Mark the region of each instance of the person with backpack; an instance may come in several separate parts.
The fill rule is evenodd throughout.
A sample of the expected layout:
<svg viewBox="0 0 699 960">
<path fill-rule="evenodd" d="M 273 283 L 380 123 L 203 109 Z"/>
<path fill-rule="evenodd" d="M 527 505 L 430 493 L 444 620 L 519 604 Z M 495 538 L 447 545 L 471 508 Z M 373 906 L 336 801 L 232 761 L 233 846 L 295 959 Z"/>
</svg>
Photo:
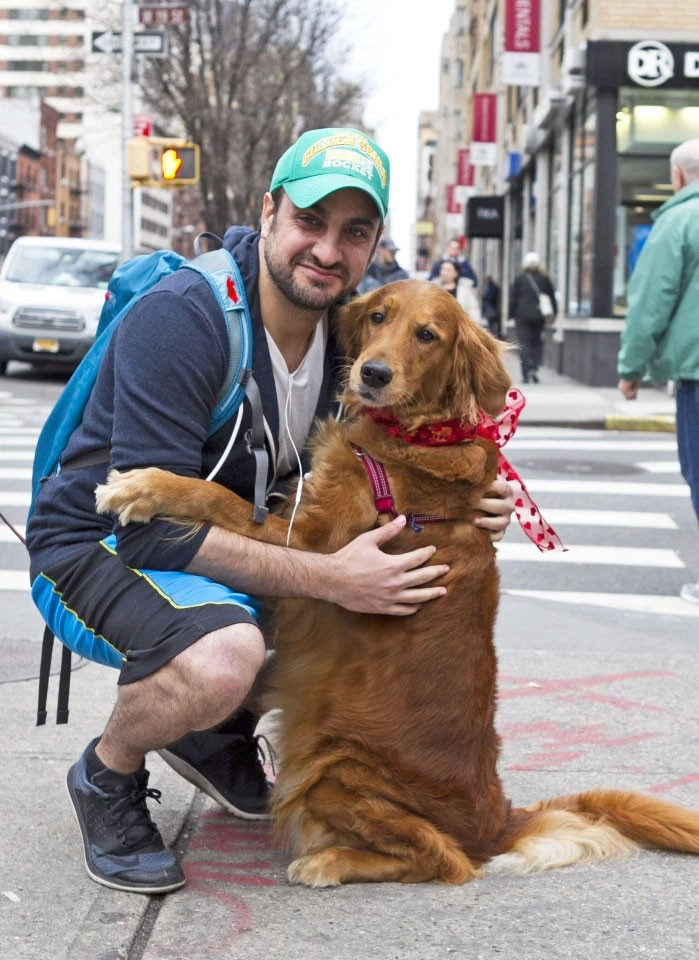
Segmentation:
<svg viewBox="0 0 699 960">
<path fill-rule="evenodd" d="M 516 275 L 510 289 L 509 315 L 514 318 L 516 339 L 519 345 L 522 383 L 539 383 L 538 371 L 543 357 L 543 334 L 546 324 L 553 322 L 558 310 L 554 288 L 549 276 L 543 269 L 539 255 L 532 250 L 524 256 L 521 272 Z"/>
<path fill-rule="evenodd" d="M 431 584 L 446 568 L 428 563 L 435 549 L 428 544 L 394 557 L 380 549 L 404 528 L 404 517 L 364 534 L 333 555 L 317 555 L 264 544 L 205 524 L 192 535 L 165 519 L 120 526 L 95 512 L 94 491 L 111 470 L 156 466 L 187 476 L 215 479 L 252 503 L 256 501 L 258 467 L 253 400 L 249 397 L 210 435 L 210 421 L 228 377 L 230 345 L 222 306 L 206 277 L 191 269 L 178 269 L 160 281 L 129 309 L 112 334 L 81 420 L 62 454 L 61 468 L 44 483 L 27 526 L 33 596 L 50 628 L 67 647 L 119 670 L 116 706 L 102 734 L 91 742 L 68 773 L 68 790 L 81 832 L 87 873 L 95 882 L 130 892 L 165 893 L 183 886 L 186 877 L 151 819 L 146 799 L 160 797 L 148 784 L 145 755 L 152 750 L 236 817 L 266 818 L 269 792 L 255 732 L 258 719 L 248 696 L 265 663 L 264 608 L 258 596 L 314 596 L 360 612 L 408 615 L 444 591 Z M 344 367 L 333 334 L 333 309 L 355 289 L 374 253 L 388 208 L 390 162 L 378 144 L 350 127 L 307 131 L 279 159 L 263 202 L 259 231 L 231 226 L 222 241 L 239 269 L 243 292 L 232 273 L 222 290 L 236 304 L 244 292 L 252 322 L 253 364 L 264 416 L 263 432 L 269 464 L 265 483 L 268 493 L 305 468 L 301 455 L 315 419 L 333 413 L 336 378 Z M 513 498 L 508 484 L 499 481 L 479 505 L 486 515 L 476 521 L 498 541 L 509 523 Z"/>
</svg>

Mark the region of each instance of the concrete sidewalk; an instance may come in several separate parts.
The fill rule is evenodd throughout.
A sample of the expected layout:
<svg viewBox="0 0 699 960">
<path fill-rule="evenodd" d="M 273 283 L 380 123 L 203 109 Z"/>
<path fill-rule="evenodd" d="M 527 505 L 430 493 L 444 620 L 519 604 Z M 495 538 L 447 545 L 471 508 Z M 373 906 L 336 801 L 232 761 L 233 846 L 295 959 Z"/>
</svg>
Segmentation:
<svg viewBox="0 0 699 960">
<path fill-rule="evenodd" d="M 637 400 L 627 401 L 616 387 L 590 387 L 545 367 L 539 372 L 540 384 L 529 383 L 520 387 L 528 400 L 519 423 L 529 426 L 567 426 L 579 428 L 675 432 L 675 400 L 667 388 L 642 384 Z M 513 348 L 506 355 L 506 364 L 515 384 L 520 386 L 520 370 L 517 350 Z"/>
</svg>

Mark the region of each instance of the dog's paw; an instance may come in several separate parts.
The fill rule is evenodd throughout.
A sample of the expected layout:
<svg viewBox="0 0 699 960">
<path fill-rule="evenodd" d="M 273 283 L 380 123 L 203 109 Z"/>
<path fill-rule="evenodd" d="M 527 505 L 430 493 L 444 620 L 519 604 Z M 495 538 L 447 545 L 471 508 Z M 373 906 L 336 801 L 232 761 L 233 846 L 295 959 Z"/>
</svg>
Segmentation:
<svg viewBox="0 0 699 960">
<path fill-rule="evenodd" d="M 302 884 L 312 887 L 323 887 L 338 886 L 342 882 L 339 875 L 337 860 L 329 851 L 322 851 L 298 858 L 289 865 L 287 873 L 290 884 Z"/>
<path fill-rule="evenodd" d="M 99 514 L 111 513 L 116 515 L 123 526 L 131 521 L 144 523 L 150 521 L 158 512 L 154 494 L 149 489 L 149 475 L 157 472 L 152 468 L 127 471 L 122 473 L 116 470 L 110 471 L 106 484 L 97 486 L 95 492 L 96 509 Z"/>
</svg>

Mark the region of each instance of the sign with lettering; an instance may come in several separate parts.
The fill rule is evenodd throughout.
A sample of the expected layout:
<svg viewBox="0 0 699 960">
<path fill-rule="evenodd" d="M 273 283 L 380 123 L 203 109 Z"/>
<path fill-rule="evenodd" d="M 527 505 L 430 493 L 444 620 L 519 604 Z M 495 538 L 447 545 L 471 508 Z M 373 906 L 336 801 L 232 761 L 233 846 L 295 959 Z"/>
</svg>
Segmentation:
<svg viewBox="0 0 699 960">
<path fill-rule="evenodd" d="M 692 44 L 668 42 L 649 39 L 635 42 L 613 41 L 591 41 L 587 43 L 586 64 L 586 81 L 593 86 L 613 88 L 623 86 L 650 88 L 666 88 L 699 89 L 699 42 Z"/>
<path fill-rule="evenodd" d="M 496 165 L 497 119 L 497 95 L 493 93 L 476 93 L 473 98 L 473 107 L 474 111 L 472 140 L 470 150 L 470 163 L 475 166 L 492 166 Z"/>
<path fill-rule="evenodd" d="M 504 84 L 518 86 L 538 86 L 541 81 L 540 24 L 540 0 L 505 0 L 504 35 L 504 48 L 502 62 L 502 75 Z"/>
<path fill-rule="evenodd" d="M 466 221 L 465 232 L 468 237 L 501 238 L 504 234 L 504 196 L 500 195 L 471 197 L 468 201 L 466 208 Z"/>
</svg>

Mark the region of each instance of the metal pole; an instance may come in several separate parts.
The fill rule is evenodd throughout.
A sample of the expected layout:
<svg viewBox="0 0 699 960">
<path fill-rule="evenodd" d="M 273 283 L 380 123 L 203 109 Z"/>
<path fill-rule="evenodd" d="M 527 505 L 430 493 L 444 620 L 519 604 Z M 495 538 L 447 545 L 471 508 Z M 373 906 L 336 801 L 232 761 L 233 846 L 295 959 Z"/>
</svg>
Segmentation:
<svg viewBox="0 0 699 960">
<path fill-rule="evenodd" d="M 123 258 L 127 259 L 133 256 L 133 201 L 127 161 L 128 141 L 133 134 L 132 75 L 134 58 L 133 19 L 133 7 L 132 0 L 122 0 L 122 159 L 122 244 Z"/>
</svg>

